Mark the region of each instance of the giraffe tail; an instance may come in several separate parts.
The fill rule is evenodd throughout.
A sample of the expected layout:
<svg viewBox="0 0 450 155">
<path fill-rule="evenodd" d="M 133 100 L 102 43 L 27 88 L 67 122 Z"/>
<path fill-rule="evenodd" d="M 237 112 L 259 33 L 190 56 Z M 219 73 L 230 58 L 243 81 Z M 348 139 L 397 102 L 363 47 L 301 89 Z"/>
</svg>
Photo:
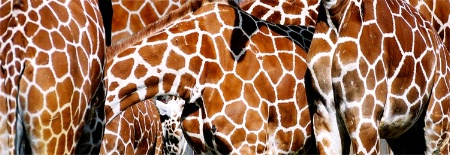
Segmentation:
<svg viewBox="0 0 450 155">
<path fill-rule="evenodd" d="M 22 118 L 16 116 L 15 128 L 16 132 L 14 140 L 15 150 L 15 154 L 30 154 L 31 152 L 31 150 L 28 139 L 25 132 L 26 132 L 24 128 Z M 15 114 L 18 115 L 18 113 Z M 17 109 L 16 111 L 18 111 Z"/>
</svg>

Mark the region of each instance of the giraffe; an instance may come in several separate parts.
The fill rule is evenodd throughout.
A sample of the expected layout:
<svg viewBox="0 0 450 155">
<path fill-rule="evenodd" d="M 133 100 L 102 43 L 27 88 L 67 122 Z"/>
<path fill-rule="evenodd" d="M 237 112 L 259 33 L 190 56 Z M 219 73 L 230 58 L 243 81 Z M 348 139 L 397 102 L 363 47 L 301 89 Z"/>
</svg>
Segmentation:
<svg viewBox="0 0 450 155">
<path fill-rule="evenodd" d="M 421 130 L 426 142 L 425 154 L 448 153 L 448 124 L 450 68 L 449 54 L 430 22 L 421 16 L 417 10 L 402 0 L 379 0 L 375 1 L 367 0 L 329 0 L 321 2 L 316 28 L 309 52 L 306 58 L 309 70 L 307 79 L 308 98 L 312 101 L 313 125 L 319 154 L 337 154 L 346 153 L 347 146 L 350 140 L 355 154 L 379 154 L 380 138 L 386 138 L 388 142 L 400 136 L 416 124 L 425 124 Z"/>
<path fill-rule="evenodd" d="M 245 0 L 239 4 L 242 9 L 256 17 L 267 21 L 285 25 L 305 25 L 312 26 L 316 25 L 316 21 L 318 12 L 319 0 Z"/>
<path fill-rule="evenodd" d="M 52 154 L 75 153 L 86 120 L 92 119 L 85 117 L 96 107 L 102 104 L 97 95 L 101 96 L 105 91 L 102 85 L 103 64 L 105 51 L 104 34 L 103 25 L 97 2 L 92 0 L 78 1 L 65 1 L 1 0 L 0 5 L 1 9 L 0 26 L 0 57 L 1 71 L 0 75 L 1 89 L 0 105 L 2 105 L 0 122 L 2 126 L 0 130 L 1 140 L 0 149 L 2 154 L 22 154 L 26 153 L 45 154 Z"/>
<path fill-rule="evenodd" d="M 153 23 L 163 16 L 187 2 L 185 0 L 157 1 L 127 1 L 113 0 L 114 16 L 112 27 L 112 36 L 113 42 L 116 42 L 122 38 L 127 37 L 141 29 L 146 25 Z M 313 20 L 317 15 L 318 0 L 295 0 L 293 3 L 283 0 L 279 2 L 279 8 L 274 6 L 264 10 L 258 10 L 262 7 L 264 8 L 271 5 L 277 1 L 262 1 L 258 0 L 252 1 L 249 0 L 241 3 L 241 7 L 249 13 L 258 17 L 262 17 L 264 11 L 266 16 L 270 13 L 277 14 L 281 13 L 286 18 L 288 12 L 290 16 L 297 12 L 298 4 L 303 4 L 307 10 L 300 11 L 303 13 L 307 13 L 307 16 L 297 15 L 288 19 L 272 18 L 267 19 L 268 21 L 280 24 L 295 24 L 308 23 L 308 25 L 313 25 L 315 20 Z M 166 104 L 157 104 L 160 112 L 162 107 L 165 113 L 160 115 L 163 123 L 164 139 L 165 143 L 164 148 L 165 153 L 174 154 L 182 154 L 191 150 L 184 141 L 183 135 L 180 128 L 181 112 L 184 105 L 184 101 L 176 97 L 172 96 L 161 100 L 166 102 Z M 120 131 L 111 131 L 114 130 L 118 130 L 118 128 L 113 128 L 111 130 L 107 128 L 107 133 L 117 133 Z M 130 114 L 129 112 L 123 112 L 119 115 L 125 115 Z M 118 125 L 123 122 L 115 121 L 116 125 Z M 118 145 L 115 143 L 109 143 L 106 145 Z M 163 103 L 158 100 L 155 100 L 155 103 Z M 281 8 L 287 11 L 279 10 Z M 133 135 L 125 135 L 129 137 Z M 147 122 L 151 124 L 153 122 Z"/>
<path fill-rule="evenodd" d="M 311 135 L 311 126 L 304 85 L 303 77 L 306 71 L 306 65 L 304 60 L 313 28 L 309 27 L 275 25 L 256 18 L 240 10 L 238 6 L 233 1 L 213 2 L 189 1 L 189 4 L 183 5 L 180 11 L 172 12 L 154 24 L 148 26 L 132 36 L 117 43 L 108 48 L 107 62 L 105 68 L 105 83 L 108 91 L 106 99 L 105 108 L 107 126 L 123 110 L 138 102 L 162 95 L 173 95 L 178 96 L 188 101 L 188 105 L 195 103 L 202 107 L 191 113 L 202 113 L 200 122 L 192 122 L 186 123 L 183 119 L 183 128 L 186 134 L 186 138 L 190 144 L 197 152 L 226 153 L 262 153 L 266 152 L 285 153 L 293 153 L 305 149 L 304 145 Z M 269 42 L 278 44 L 267 44 Z"/>
</svg>

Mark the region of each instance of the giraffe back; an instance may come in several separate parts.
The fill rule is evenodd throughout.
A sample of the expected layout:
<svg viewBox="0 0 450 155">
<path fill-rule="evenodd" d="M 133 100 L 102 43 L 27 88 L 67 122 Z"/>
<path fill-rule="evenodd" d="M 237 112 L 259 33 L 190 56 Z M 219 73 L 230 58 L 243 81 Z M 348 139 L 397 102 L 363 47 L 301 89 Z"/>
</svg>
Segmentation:
<svg viewBox="0 0 450 155">
<path fill-rule="evenodd" d="M 28 153 L 23 151 L 31 151 L 37 154 L 53 154 L 74 153 L 80 138 L 85 121 L 90 119 L 85 117 L 91 107 L 100 105 L 95 95 L 104 93 L 104 89 L 101 84 L 104 50 L 104 32 L 100 14 L 96 1 L 37 1 L 15 0 L 13 1 L 1 1 L 0 42 L 1 57 L 0 62 L 2 68 L 1 85 L 2 106 L 6 105 L 7 108 L 1 107 L 2 112 L 7 111 L 8 124 L 4 127 L 4 117 L 1 118 L 2 130 L 7 128 L 9 145 L 1 145 L 1 151 L 7 150 L 18 153 Z"/>
</svg>

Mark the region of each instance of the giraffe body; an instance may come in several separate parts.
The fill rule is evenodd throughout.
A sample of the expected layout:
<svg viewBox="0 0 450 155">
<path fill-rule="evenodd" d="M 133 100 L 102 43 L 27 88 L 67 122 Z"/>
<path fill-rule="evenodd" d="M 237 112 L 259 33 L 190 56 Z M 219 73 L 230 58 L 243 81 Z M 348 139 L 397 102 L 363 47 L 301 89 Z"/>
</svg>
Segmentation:
<svg viewBox="0 0 450 155">
<path fill-rule="evenodd" d="M 165 15 L 181 6 L 185 1 L 172 0 L 170 1 L 129 1 L 113 0 L 114 16 L 112 27 L 113 32 L 112 37 L 114 42 L 124 38 L 128 37 L 142 29 L 145 25 L 152 24 Z M 302 0 L 288 1 L 270 1 L 251 0 L 240 3 L 241 7 L 247 12 L 259 18 L 261 17 L 271 22 L 280 24 L 305 25 L 314 25 L 317 14 L 317 6 L 319 5 L 317 0 L 310 0 L 306 1 Z M 182 131 L 180 122 L 181 118 L 181 113 L 185 104 L 184 100 L 174 96 L 169 97 L 165 96 L 163 100 L 159 99 L 155 100 L 159 111 L 164 110 L 163 114 L 161 114 L 161 120 L 163 124 L 163 135 L 165 143 L 164 148 L 164 153 L 182 154 L 190 151 L 190 147 L 186 143 Z M 111 134 L 119 132 L 117 128 L 106 128 L 106 132 Z M 134 136 L 122 134 L 132 134 L 132 132 L 123 132 L 115 138 L 119 139 L 123 136 Z M 119 125 L 126 122 L 118 121 L 110 122 L 110 127 L 112 124 Z M 118 118 L 123 118 L 131 112 L 122 112 Z M 115 143 L 109 143 L 105 145 L 119 145 Z M 189 116 L 194 119 L 198 116 Z M 158 104 L 163 102 L 167 104 Z M 103 146 L 106 147 L 114 147 L 112 146 Z M 145 122 L 140 123 L 145 125 Z"/>
<path fill-rule="evenodd" d="M 85 118 L 96 107 L 100 105 L 102 100 L 98 100 L 98 96 L 102 96 L 104 92 L 102 85 L 103 61 L 105 43 L 104 42 L 104 32 L 100 13 L 98 9 L 97 1 L 35 1 L 17 0 L 13 1 L 1 0 L 0 35 L 0 49 L 1 53 L 0 62 L 2 69 L 1 78 L 1 127 L 2 143 L 0 147 L 2 154 L 11 153 L 61 154 L 66 153 L 75 153 L 85 123 L 92 118 Z"/>
<path fill-rule="evenodd" d="M 304 59 L 308 42 L 307 36 L 311 34 L 311 30 L 300 27 L 289 27 L 281 26 L 259 20 L 239 10 L 236 6 L 232 7 L 223 3 L 204 4 L 204 6 L 149 37 L 142 33 L 136 34 L 128 40 L 124 40 L 111 48 L 112 52 L 119 54 L 110 56 L 106 68 L 105 78 L 107 82 L 108 92 L 106 112 L 107 122 L 114 118 L 120 111 L 140 101 L 160 95 L 175 95 L 189 101 L 188 105 L 193 105 L 196 100 L 201 109 L 195 109 L 186 115 L 202 116 L 197 119 L 186 119 L 183 128 L 187 134 L 187 139 L 198 153 L 202 152 L 229 153 L 261 153 L 270 151 L 282 153 L 296 152 L 303 149 L 305 142 L 310 136 L 310 123 L 303 78 L 306 67 Z M 281 46 L 269 44 L 260 44 L 266 42 L 283 42 Z M 143 38 L 132 45 L 127 41 Z"/>
<path fill-rule="evenodd" d="M 314 36 L 307 59 L 308 66 L 311 71 L 312 99 L 317 109 L 313 115 L 314 127 L 318 149 L 320 153 L 329 154 L 339 154 L 346 151 L 348 136 L 352 144 L 354 153 L 361 154 L 379 154 L 380 138 L 396 138 L 408 130 L 419 121 L 425 121 L 425 137 L 427 145 L 427 153 L 436 152 L 447 152 L 443 146 L 448 145 L 448 130 L 446 126 L 448 117 L 449 74 L 449 55 L 437 34 L 430 23 L 425 19 L 411 6 L 402 1 L 396 0 L 391 1 L 351 0 L 336 0 L 334 1 L 323 1 Z M 425 120 L 418 120 L 424 112 Z"/>
</svg>

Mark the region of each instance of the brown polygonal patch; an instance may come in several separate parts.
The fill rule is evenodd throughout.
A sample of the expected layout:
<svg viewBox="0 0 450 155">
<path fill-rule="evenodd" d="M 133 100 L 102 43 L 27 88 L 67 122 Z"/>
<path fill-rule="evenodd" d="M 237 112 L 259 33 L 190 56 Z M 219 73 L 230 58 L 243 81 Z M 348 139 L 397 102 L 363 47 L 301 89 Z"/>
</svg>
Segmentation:
<svg viewBox="0 0 450 155">
<path fill-rule="evenodd" d="M 169 55 L 166 61 L 167 61 L 165 65 L 166 66 L 169 68 L 176 70 L 179 70 L 185 67 L 185 58 L 181 55 L 180 55 L 173 51 L 172 50 L 169 54 Z"/>
<path fill-rule="evenodd" d="M 251 131 L 257 131 L 263 128 L 264 124 L 265 124 L 265 120 L 262 119 L 262 117 L 259 112 L 251 109 L 250 108 L 247 112 L 247 115 L 245 117 L 245 128 Z"/>
<path fill-rule="evenodd" d="M 255 88 L 250 84 L 245 84 L 244 87 L 244 91 L 243 93 L 245 101 L 247 102 L 249 107 L 258 108 L 260 104 L 261 101 L 260 98 L 256 92 Z"/>
<path fill-rule="evenodd" d="M 131 69 L 129 69 L 133 67 L 130 67 L 134 65 L 134 59 L 128 59 L 126 60 L 120 61 L 113 65 L 111 69 L 112 76 L 122 79 L 124 79 L 128 78 L 131 73 Z"/>
<path fill-rule="evenodd" d="M 223 96 L 226 102 L 227 101 L 232 100 L 237 98 L 241 96 L 242 94 L 241 92 L 243 88 L 243 82 L 233 74 L 226 74 L 224 80 L 220 85 L 220 91 L 223 92 Z"/>
<path fill-rule="evenodd" d="M 229 117 L 234 123 L 238 124 L 242 124 L 244 120 L 245 116 L 244 115 L 247 110 L 245 103 L 241 102 L 236 102 L 226 105 L 225 110 L 225 115 Z"/>
</svg>

